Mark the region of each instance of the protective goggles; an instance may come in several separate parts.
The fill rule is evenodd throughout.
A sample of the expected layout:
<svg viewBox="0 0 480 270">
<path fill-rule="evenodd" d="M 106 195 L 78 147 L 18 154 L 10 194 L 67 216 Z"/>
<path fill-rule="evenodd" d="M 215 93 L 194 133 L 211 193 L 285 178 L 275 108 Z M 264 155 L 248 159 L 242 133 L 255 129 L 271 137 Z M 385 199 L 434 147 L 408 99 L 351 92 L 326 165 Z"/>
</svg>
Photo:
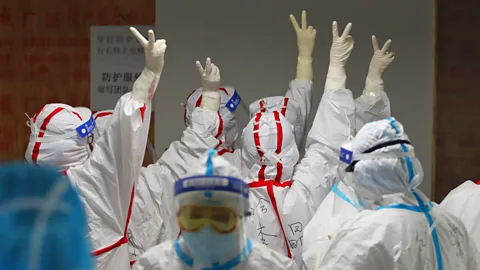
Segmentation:
<svg viewBox="0 0 480 270">
<path fill-rule="evenodd" d="M 354 154 L 352 147 L 352 143 L 350 142 L 343 145 L 340 150 L 339 160 L 349 165 L 345 169 L 346 172 L 353 172 L 356 164 L 361 160 L 365 160 L 385 158 L 398 158 L 410 156 L 414 156 L 413 150 L 402 152 L 397 152 L 377 153 L 373 153 L 374 151 L 390 146 L 401 144 L 406 144 L 410 145 L 410 142 L 406 140 L 395 140 L 376 145 L 368 149 L 361 154 Z"/>
<path fill-rule="evenodd" d="M 184 205 L 179 211 L 177 215 L 178 223 L 182 231 L 190 232 L 194 232 L 198 231 L 206 225 L 211 225 L 214 230 L 219 233 L 224 234 L 232 232 L 238 226 L 239 217 L 234 210 L 228 207 L 220 206 L 191 205 Z"/>
</svg>

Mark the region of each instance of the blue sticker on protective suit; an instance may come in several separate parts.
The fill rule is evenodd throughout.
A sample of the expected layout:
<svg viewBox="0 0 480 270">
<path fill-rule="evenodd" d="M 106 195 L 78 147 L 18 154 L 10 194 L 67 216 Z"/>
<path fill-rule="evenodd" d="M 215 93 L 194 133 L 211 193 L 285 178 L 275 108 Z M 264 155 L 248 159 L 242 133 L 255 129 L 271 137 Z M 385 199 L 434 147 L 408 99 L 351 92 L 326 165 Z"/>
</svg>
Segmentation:
<svg viewBox="0 0 480 270">
<path fill-rule="evenodd" d="M 237 92 L 238 91 L 234 91 L 234 93 L 227 103 L 226 106 L 231 112 L 234 112 L 240 104 L 241 103 L 241 99 Z"/>
<path fill-rule="evenodd" d="M 353 151 L 343 148 L 341 148 L 340 151 L 340 155 L 339 157 L 340 161 L 344 162 L 345 163 L 350 164 L 352 163 L 353 155 Z"/>
<path fill-rule="evenodd" d="M 78 127 L 76 129 L 77 132 L 80 137 L 83 138 L 90 134 L 94 129 L 96 126 L 95 120 L 94 119 L 92 115 L 89 120 Z"/>
</svg>

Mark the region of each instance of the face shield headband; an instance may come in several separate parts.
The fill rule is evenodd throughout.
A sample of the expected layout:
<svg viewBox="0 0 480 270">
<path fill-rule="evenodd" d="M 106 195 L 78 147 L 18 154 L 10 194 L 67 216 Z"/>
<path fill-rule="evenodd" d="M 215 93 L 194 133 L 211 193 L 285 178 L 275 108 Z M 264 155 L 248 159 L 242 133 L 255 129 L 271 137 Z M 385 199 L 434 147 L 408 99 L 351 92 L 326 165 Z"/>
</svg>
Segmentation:
<svg viewBox="0 0 480 270">
<path fill-rule="evenodd" d="M 361 154 L 354 154 L 351 148 L 351 142 L 348 143 L 341 147 L 339 159 L 348 165 L 345 170 L 347 172 L 354 172 L 355 166 L 360 160 L 366 160 L 386 158 L 400 158 L 410 156 L 414 156 L 414 151 L 412 150 L 405 152 L 400 152 L 378 153 L 373 153 L 374 151 L 390 146 L 402 144 L 406 144 L 411 145 L 409 141 L 405 140 L 395 140 L 379 144 L 368 149 Z"/>
</svg>

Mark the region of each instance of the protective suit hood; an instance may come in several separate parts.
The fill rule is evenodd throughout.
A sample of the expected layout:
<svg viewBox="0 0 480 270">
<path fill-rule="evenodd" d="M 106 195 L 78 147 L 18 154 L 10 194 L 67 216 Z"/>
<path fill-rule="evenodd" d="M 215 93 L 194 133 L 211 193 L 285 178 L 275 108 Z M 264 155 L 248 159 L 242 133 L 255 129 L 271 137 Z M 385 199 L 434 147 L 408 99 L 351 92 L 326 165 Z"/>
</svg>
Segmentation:
<svg viewBox="0 0 480 270">
<path fill-rule="evenodd" d="M 413 146 L 407 143 L 400 143 L 410 141 L 404 130 L 403 125 L 393 118 L 386 118 L 388 119 L 368 123 L 358 132 L 352 143 L 352 148 L 354 155 L 358 153 L 364 153 L 370 149 L 385 145 L 390 145 L 380 148 L 370 153 L 373 155 L 378 154 L 380 158 L 361 160 L 356 163 L 353 171 L 355 184 L 359 186 L 364 190 L 369 190 L 379 196 L 397 193 L 403 193 L 409 190 L 417 188 L 423 180 L 423 170 L 419 161 L 413 151 Z M 397 155 L 397 153 L 400 157 L 386 157 L 386 155 Z M 406 153 L 411 154 L 402 157 Z"/>
<path fill-rule="evenodd" d="M 26 164 L 5 164 L 0 166 L 0 225 L 1 229 L 0 234 L 1 238 L 0 247 L 0 269 L 20 270 L 25 269 L 46 269 L 53 270 L 68 269 L 89 270 L 94 269 L 90 245 L 86 236 L 87 222 L 83 204 L 67 178 L 58 173 L 56 169 Z"/>
<path fill-rule="evenodd" d="M 225 135 L 225 141 L 222 146 L 227 149 L 232 150 L 235 144 L 235 142 L 238 136 L 238 128 L 235 113 L 241 101 L 240 97 L 237 92 L 234 88 L 229 86 L 219 88 L 221 98 L 220 103 L 220 108 L 219 112 L 221 117 Z M 192 92 L 187 98 L 187 100 L 184 106 L 184 121 L 187 126 L 191 125 L 192 115 L 195 108 L 200 106 L 202 100 L 202 96 L 203 88 L 201 87 Z"/>
<path fill-rule="evenodd" d="M 25 155 L 25 160 L 29 163 L 41 165 L 51 165 L 59 167 L 62 170 L 66 170 L 71 167 L 81 164 L 88 159 L 93 148 L 93 138 L 92 134 L 96 125 L 89 108 L 79 107 L 74 108 L 65 104 L 47 104 L 38 111 L 27 123 L 31 130 L 30 141 L 27 147 Z"/>
<path fill-rule="evenodd" d="M 293 100 L 286 97 L 280 96 L 271 97 L 263 98 L 253 102 L 249 106 L 249 114 L 251 119 L 258 113 L 278 111 L 287 119 L 294 128 L 295 141 L 298 147 L 300 146 L 303 137 L 304 127 L 304 121 L 302 121 L 301 110 L 299 104 Z"/>
<path fill-rule="evenodd" d="M 282 181 L 292 178 L 294 168 L 299 159 L 299 152 L 295 141 L 294 128 L 288 120 L 283 115 L 280 111 L 272 111 L 274 112 L 257 113 L 247 125 L 243 131 L 242 138 L 243 145 L 242 148 L 242 169 L 247 171 L 242 174 L 249 176 L 250 181 L 257 181 L 253 179 L 264 179 Z"/>
</svg>

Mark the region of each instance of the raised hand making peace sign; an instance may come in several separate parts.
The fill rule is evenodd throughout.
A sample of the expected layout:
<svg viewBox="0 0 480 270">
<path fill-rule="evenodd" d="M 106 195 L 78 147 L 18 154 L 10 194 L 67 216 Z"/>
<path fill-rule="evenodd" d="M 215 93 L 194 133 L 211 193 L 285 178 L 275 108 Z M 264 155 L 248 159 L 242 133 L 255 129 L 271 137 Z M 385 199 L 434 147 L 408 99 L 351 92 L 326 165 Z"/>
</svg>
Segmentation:
<svg viewBox="0 0 480 270">
<path fill-rule="evenodd" d="M 148 40 L 146 40 L 138 30 L 131 26 L 130 28 L 131 33 L 135 36 L 138 41 L 143 47 L 145 51 L 146 67 L 158 75 L 162 72 L 164 64 L 164 55 L 167 47 L 165 39 L 155 40 L 154 30 L 148 30 Z"/>
</svg>

